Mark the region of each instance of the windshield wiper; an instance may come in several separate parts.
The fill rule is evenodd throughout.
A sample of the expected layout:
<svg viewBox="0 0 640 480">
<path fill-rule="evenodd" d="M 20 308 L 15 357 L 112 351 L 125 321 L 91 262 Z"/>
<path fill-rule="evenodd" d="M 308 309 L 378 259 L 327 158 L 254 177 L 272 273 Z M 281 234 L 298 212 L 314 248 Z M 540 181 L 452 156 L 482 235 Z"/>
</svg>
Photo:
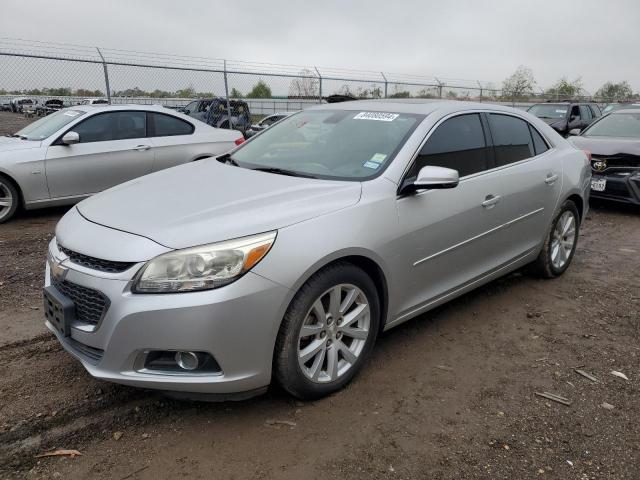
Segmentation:
<svg viewBox="0 0 640 480">
<path fill-rule="evenodd" d="M 233 159 L 229 153 L 225 154 L 217 157 L 216 160 L 222 163 L 234 166 L 239 166 L 239 164 Z"/>
<path fill-rule="evenodd" d="M 252 168 L 252 170 L 260 171 L 264 172 L 277 174 L 297 177 L 308 178 L 318 178 L 315 176 L 310 174 L 306 174 L 290 170 L 273 167 L 260 167 L 256 168 Z"/>
<path fill-rule="evenodd" d="M 22 140 L 28 140 L 28 138 L 26 136 L 17 134 L 11 134 L 10 137 L 15 138 L 20 138 Z"/>
</svg>

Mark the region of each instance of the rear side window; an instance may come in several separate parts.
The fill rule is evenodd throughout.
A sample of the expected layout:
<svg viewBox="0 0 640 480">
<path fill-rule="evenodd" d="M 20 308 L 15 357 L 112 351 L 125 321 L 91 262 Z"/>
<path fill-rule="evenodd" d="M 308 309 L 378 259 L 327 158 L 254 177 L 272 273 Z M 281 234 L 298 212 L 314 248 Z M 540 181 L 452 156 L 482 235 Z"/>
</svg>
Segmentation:
<svg viewBox="0 0 640 480">
<path fill-rule="evenodd" d="M 193 133 L 194 129 L 193 125 L 181 119 L 169 115 L 157 113 L 148 113 L 152 118 L 154 129 L 152 134 L 156 137 L 165 136 L 188 135 Z"/>
<path fill-rule="evenodd" d="M 481 121 L 478 114 L 465 114 L 448 119 L 440 125 L 428 139 L 417 158 L 409 173 L 409 177 L 416 176 L 421 168 L 425 166 L 439 166 L 457 170 L 460 177 L 469 175 L 489 169 L 487 147 Z"/>
<path fill-rule="evenodd" d="M 94 115 L 72 128 L 79 134 L 81 143 L 141 138 L 146 137 L 146 114 L 142 111 L 120 111 Z"/>
<path fill-rule="evenodd" d="M 599 117 L 603 114 L 602 113 L 598 105 L 594 104 L 591 104 L 590 107 L 593 113 L 594 118 Z"/>
<path fill-rule="evenodd" d="M 529 158 L 535 155 L 533 140 L 527 122 L 521 119 L 507 115 L 497 114 L 488 114 L 495 152 L 496 167 L 505 165 Z"/>
<path fill-rule="evenodd" d="M 580 107 L 580 111 L 582 120 L 587 121 L 592 119 L 592 113 L 588 106 L 586 105 L 581 105 Z"/>
<path fill-rule="evenodd" d="M 550 148 L 548 146 L 542 137 L 536 129 L 529 125 L 530 130 L 532 137 L 536 156 L 542 154 Z"/>
</svg>

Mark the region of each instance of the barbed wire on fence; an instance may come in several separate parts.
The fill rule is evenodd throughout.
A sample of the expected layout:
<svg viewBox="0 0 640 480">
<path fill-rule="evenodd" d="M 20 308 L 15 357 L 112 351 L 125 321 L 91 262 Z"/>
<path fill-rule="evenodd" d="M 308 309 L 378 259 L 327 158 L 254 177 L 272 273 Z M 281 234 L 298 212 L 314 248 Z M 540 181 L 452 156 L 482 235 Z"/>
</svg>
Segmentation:
<svg viewBox="0 0 640 480">
<path fill-rule="evenodd" d="M 157 103 L 175 107 L 185 105 L 190 99 L 205 97 L 241 98 L 248 102 L 252 112 L 262 115 L 279 111 L 299 110 L 333 95 L 346 95 L 359 98 L 440 98 L 511 103 L 551 100 L 560 100 L 560 95 L 550 95 L 542 90 L 515 97 L 507 94 L 493 82 L 482 80 L 470 80 L 376 71 L 218 59 L 195 56 L 148 52 L 4 37 L 0 37 L 0 98 L 19 95 L 43 98 L 63 97 L 72 103 L 84 97 L 106 97 L 111 103 Z M 598 99 L 586 94 L 582 99 L 608 102 L 616 99 Z"/>
</svg>

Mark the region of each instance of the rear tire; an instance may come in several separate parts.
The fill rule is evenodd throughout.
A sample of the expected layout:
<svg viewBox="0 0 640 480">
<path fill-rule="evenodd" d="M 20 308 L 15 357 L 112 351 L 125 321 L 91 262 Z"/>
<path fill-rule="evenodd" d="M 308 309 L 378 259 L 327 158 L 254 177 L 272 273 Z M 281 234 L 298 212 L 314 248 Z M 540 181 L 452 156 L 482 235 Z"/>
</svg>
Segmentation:
<svg viewBox="0 0 640 480">
<path fill-rule="evenodd" d="M 380 325 L 380 304 L 376 288 L 370 277 L 362 270 L 353 264 L 342 262 L 327 267 L 312 276 L 298 291 L 285 314 L 276 342 L 274 357 L 275 377 L 283 388 L 296 397 L 307 400 L 319 398 L 331 394 L 347 385 L 362 367 L 374 346 Z"/>
<path fill-rule="evenodd" d="M 12 181 L 3 176 L 0 176 L 0 224 L 10 220 L 15 214 L 18 208 L 20 201 L 19 193 Z"/>
<path fill-rule="evenodd" d="M 576 249 L 580 225 L 580 217 L 578 209 L 573 201 L 567 200 L 563 204 L 554 217 L 547 235 L 542 249 L 538 257 L 531 265 L 531 269 L 533 273 L 544 278 L 554 278 L 563 274 L 569 266 L 571 262 Z"/>
</svg>

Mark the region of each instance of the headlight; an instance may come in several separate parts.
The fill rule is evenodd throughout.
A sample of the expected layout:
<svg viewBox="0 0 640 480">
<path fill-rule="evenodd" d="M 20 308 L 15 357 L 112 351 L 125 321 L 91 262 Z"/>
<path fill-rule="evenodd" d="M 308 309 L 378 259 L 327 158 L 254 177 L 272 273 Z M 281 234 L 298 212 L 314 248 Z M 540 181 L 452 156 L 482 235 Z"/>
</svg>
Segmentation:
<svg viewBox="0 0 640 480">
<path fill-rule="evenodd" d="M 238 239 L 174 251 L 159 256 L 149 261 L 141 270 L 134 280 L 132 288 L 133 293 L 169 293 L 205 290 L 217 288 L 228 284 L 236 280 L 258 263 L 267 253 L 271 247 L 276 237 L 276 231 Z"/>
</svg>

